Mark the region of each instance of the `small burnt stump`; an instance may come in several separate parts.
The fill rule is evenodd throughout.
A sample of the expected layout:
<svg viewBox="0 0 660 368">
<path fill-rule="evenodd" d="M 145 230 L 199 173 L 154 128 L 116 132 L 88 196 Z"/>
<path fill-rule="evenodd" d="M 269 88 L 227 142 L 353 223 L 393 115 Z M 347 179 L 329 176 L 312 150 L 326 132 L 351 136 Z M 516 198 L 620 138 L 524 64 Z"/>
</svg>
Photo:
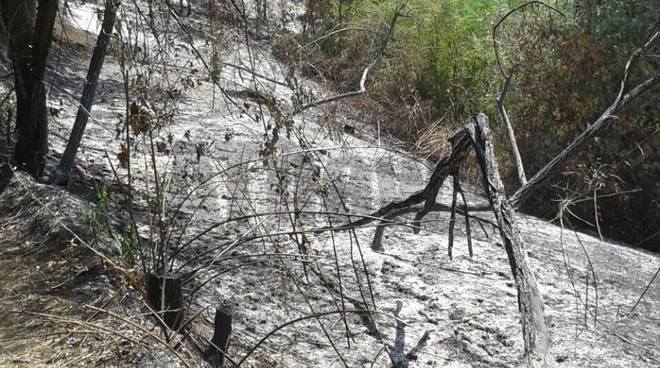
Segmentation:
<svg viewBox="0 0 660 368">
<path fill-rule="evenodd" d="M 162 275 L 148 274 L 146 280 L 147 300 L 167 327 L 175 331 L 179 331 L 184 323 L 185 316 L 184 301 L 182 289 L 182 277 L 174 275 Z"/>
<path fill-rule="evenodd" d="M 225 357 L 229 344 L 232 328 L 233 307 L 229 304 L 225 304 L 220 306 L 216 311 L 214 322 L 214 334 L 208 351 L 209 361 L 211 362 L 212 366 L 218 368 L 223 367 Z"/>
</svg>

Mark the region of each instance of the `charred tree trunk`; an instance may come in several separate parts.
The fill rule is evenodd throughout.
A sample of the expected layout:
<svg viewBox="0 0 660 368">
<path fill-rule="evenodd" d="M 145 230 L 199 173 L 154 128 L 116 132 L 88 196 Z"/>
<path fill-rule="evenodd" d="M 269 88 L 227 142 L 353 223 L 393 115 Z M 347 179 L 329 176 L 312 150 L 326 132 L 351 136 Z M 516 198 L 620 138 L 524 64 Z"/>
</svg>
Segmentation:
<svg viewBox="0 0 660 368">
<path fill-rule="evenodd" d="M 229 345 L 232 329 L 233 308 L 229 305 L 224 305 L 217 309 L 216 312 L 214 322 L 214 333 L 209 350 L 209 359 L 213 367 L 223 367 L 224 361 Z"/>
<path fill-rule="evenodd" d="M 625 67 L 619 92 L 611 105 L 570 144 L 517 190 L 510 198 L 506 198 L 489 134 L 490 130 L 486 116 L 480 113 L 476 118 L 476 124 L 472 123 L 452 137 L 452 153 L 437 163 L 432 176 L 424 190 L 415 193 L 404 200 L 393 202 L 372 213 L 370 217 L 351 223 L 352 226 L 363 225 L 379 219 L 383 220 L 377 229 L 372 247 L 379 250 L 382 246 L 380 240 L 384 226 L 396 215 L 417 211 L 416 222 L 429 212 L 439 206 L 428 201 L 434 201 L 439 189 L 447 175 L 456 172 L 469 151 L 470 146 L 474 148 L 482 173 L 484 188 L 498 223 L 518 292 L 518 301 L 522 322 L 525 350 L 530 367 L 544 367 L 547 363 L 547 357 L 551 343 L 543 313 L 543 301 L 534 276 L 527 262 L 527 257 L 520 230 L 517 223 L 515 210 L 527 200 L 535 190 L 541 187 L 577 152 L 594 136 L 616 118 L 615 114 L 634 99 L 660 83 L 660 72 L 655 74 L 630 89 L 627 84 L 632 64 L 660 38 L 660 32 L 655 32 L 644 45 L 631 55 Z M 425 202 L 424 206 L 418 210 L 412 206 Z"/>
<path fill-rule="evenodd" d="M 70 175 L 81 140 L 91 111 L 99 77 L 110 41 L 116 19 L 117 11 L 120 4 L 120 0 L 106 0 L 103 20 L 102 25 L 90 63 L 75 122 L 70 137 L 63 155 L 55 174 L 55 183 L 62 185 L 68 183 Z"/>
<path fill-rule="evenodd" d="M 527 260 L 527 256 L 522 237 L 516 218 L 516 212 L 505 196 L 503 184 L 499 175 L 497 162 L 490 138 L 490 130 L 487 117 L 483 114 L 478 114 L 476 118 L 476 124 L 467 126 L 473 141 L 475 151 L 482 173 L 483 184 L 499 226 L 500 235 L 507 253 L 511 270 L 514 277 L 518 293 L 518 304 L 521 315 L 525 350 L 528 361 L 529 367 L 545 367 L 548 353 L 551 343 L 547 326 L 545 322 L 543 300 L 533 273 L 529 267 Z"/>
<path fill-rule="evenodd" d="M 4 0 L 0 2 L 3 21 L 9 35 L 10 50 L 14 71 L 17 100 L 17 115 L 16 120 L 18 137 L 14 153 L 14 158 L 17 164 L 25 169 L 34 176 L 39 177 L 43 174 L 48 146 L 48 125 L 46 99 L 46 93 L 43 83 L 48 55 L 52 39 L 52 35 L 57 9 L 57 1 L 40 0 L 35 20 L 35 5 L 34 1 L 16 0 Z"/>
<path fill-rule="evenodd" d="M 149 303 L 155 310 L 158 315 L 168 328 L 174 331 L 178 331 L 183 327 L 185 316 L 185 311 L 183 303 L 182 278 L 169 275 L 162 275 L 148 274 L 146 280 L 147 299 Z"/>
</svg>

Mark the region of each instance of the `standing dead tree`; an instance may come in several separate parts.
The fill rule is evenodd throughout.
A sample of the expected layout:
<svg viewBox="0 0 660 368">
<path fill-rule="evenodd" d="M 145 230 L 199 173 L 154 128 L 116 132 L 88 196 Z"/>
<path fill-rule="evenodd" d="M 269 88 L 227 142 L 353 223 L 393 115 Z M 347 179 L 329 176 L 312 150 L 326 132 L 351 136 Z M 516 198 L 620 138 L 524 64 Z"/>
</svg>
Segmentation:
<svg viewBox="0 0 660 368">
<path fill-rule="evenodd" d="M 483 114 L 478 114 L 475 119 L 475 123 L 467 126 L 481 171 L 483 185 L 497 221 L 500 235 L 507 253 L 508 259 L 518 292 L 518 305 L 521 316 L 525 351 L 528 356 L 529 367 L 544 367 L 551 343 L 548 329 L 545 322 L 543 300 L 533 273 L 528 264 L 525 248 L 521 232 L 517 223 L 515 210 L 505 196 L 504 187 L 500 177 L 497 162 L 490 135 L 490 130 L 487 117 Z"/>
<path fill-rule="evenodd" d="M 529 6 L 539 5 L 547 8 L 563 16 L 563 12 L 554 7 L 539 1 L 528 1 L 512 9 L 499 19 L 497 23 L 493 26 L 492 33 L 493 47 L 496 63 L 503 81 L 501 89 L 496 101 L 497 108 L 507 133 L 506 135 L 511 153 L 511 157 L 515 168 L 518 179 L 521 185 L 525 185 L 527 181 L 521 156 L 519 152 L 514 130 L 509 117 L 505 104 L 505 100 L 515 74 L 519 65 L 514 65 L 510 67 L 508 73 L 503 68 L 498 45 L 497 34 L 498 28 L 506 21 L 509 16 Z"/>
<path fill-rule="evenodd" d="M 431 211 L 444 210 L 436 202 L 436 197 L 446 178 L 450 175 L 455 175 L 472 148 L 474 149 L 481 172 L 484 189 L 497 223 L 517 288 L 519 309 L 521 315 L 525 352 L 530 367 L 545 367 L 551 343 L 550 336 L 544 317 L 544 304 L 533 273 L 528 265 L 525 247 L 517 221 L 516 209 L 526 201 L 532 193 L 542 187 L 552 175 L 556 173 L 568 159 L 584 147 L 585 143 L 617 118 L 615 114 L 637 97 L 660 83 L 660 73 L 657 72 L 631 89 L 627 87 L 631 66 L 659 37 L 660 32 L 655 32 L 643 46 L 632 54 L 625 66 L 619 92 L 611 105 L 581 134 L 565 149 L 540 170 L 510 197 L 506 198 L 498 170 L 495 152 L 492 146 L 488 121 L 486 115 L 480 114 L 475 116 L 474 122 L 470 122 L 450 139 L 453 151 L 437 163 L 426 187 L 401 201 L 394 201 L 360 220 L 352 223 L 353 226 L 361 226 L 381 218 L 381 221 L 373 244 L 382 236 L 382 227 L 392 223 L 388 220 L 399 214 L 407 213 L 418 208 L 414 221 L 418 225 L 420 220 Z M 456 200 L 452 204 L 452 212 L 456 211 Z M 467 205 L 461 211 L 467 216 Z M 423 207 L 414 207 L 423 202 Z M 452 245 L 449 241 L 449 253 Z M 454 186 L 454 191 L 461 190 Z"/>
<path fill-rule="evenodd" d="M 16 124 L 18 135 L 14 153 L 14 161 L 35 177 L 41 177 L 45 167 L 45 159 L 48 149 L 48 122 L 46 100 L 46 88 L 43 83 L 46 71 L 47 61 L 52 40 L 52 34 L 58 7 L 58 1 L 39 0 L 36 8 L 37 1 L 13 0 L 0 1 L 0 11 L 2 27 L 7 32 L 9 43 L 9 49 L 13 65 L 17 103 Z"/>
<path fill-rule="evenodd" d="M 66 184 L 69 180 L 70 173 L 73 166 L 76 154 L 81 141 L 92 107 L 98 81 L 105 57 L 110 41 L 115 23 L 118 8 L 120 4 L 120 0 L 106 0 L 102 26 L 97 39 L 96 44 L 89 67 L 75 122 L 64 153 L 55 174 L 55 184 Z"/>
</svg>

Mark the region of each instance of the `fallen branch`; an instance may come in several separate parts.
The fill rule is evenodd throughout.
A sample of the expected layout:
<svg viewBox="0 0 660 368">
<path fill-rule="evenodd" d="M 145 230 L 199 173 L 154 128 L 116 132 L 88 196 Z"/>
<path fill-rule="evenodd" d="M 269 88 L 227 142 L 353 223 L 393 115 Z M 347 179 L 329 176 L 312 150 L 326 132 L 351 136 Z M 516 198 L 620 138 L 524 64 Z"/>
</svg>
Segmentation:
<svg viewBox="0 0 660 368">
<path fill-rule="evenodd" d="M 371 248 L 375 251 L 380 251 L 384 250 L 382 243 L 382 238 L 386 227 L 397 225 L 401 224 L 391 220 L 396 217 L 411 213 L 419 212 L 422 209 L 421 206 L 412 206 L 407 208 L 403 208 L 392 212 L 383 217 L 377 227 L 373 239 Z M 488 211 L 491 209 L 490 205 L 474 207 L 459 207 L 455 210 L 466 217 L 466 222 L 469 224 L 469 220 L 467 217 L 472 217 L 478 221 L 482 221 L 495 226 L 497 225 L 489 220 L 469 214 L 469 211 L 479 212 Z M 429 212 L 446 212 L 452 210 L 449 206 L 439 203 L 435 203 Z M 468 248 L 472 256 L 471 241 L 468 241 Z M 468 233 L 469 238 L 471 234 L 469 228 L 468 224 L 466 230 Z"/>
<path fill-rule="evenodd" d="M 410 208 L 415 205 L 424 202 L 424 206 L 417 213 L 414 224 L 418 226 L 421 219 L 431 211 L 436 202 L 436 197 L 446 178 L 454 172 L 456 172 L 462 162 L 467 156 L 470 150 L 471 144 L 469 136 L 464 129 L 456 133 L 450 140 L 452 143 L 452 150 L 450 154 L 446 156 L 436 164 L 434 171 L 428 183 L 424 189 L 414 193 L 407 198 L 401 201 L 394 201 L 374 212 L 368 217 L 366 217 L 352 223 L 355 226 L 361 226 L 381 218 L 386 218 L 393 212 Z"/>
</svg>

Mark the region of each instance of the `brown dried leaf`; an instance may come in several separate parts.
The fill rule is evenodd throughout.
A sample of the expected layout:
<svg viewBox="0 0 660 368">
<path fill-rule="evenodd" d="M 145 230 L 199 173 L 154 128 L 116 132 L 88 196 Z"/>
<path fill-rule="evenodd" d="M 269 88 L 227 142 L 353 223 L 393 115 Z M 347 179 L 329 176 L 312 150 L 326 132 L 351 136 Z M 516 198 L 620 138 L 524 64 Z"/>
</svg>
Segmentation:
<svg viewBox="0 0 660 368">
<path fill-rule="evenodd" d="M 163 153 L 167 151 L 167 144 L 164 142 L 157 142 L 156 146 L 159 153 Z"/>
<path fill-rule="evenodd" d="M 120 167 L 125 169 L 128 167 L 129 159 L 129 155 L 128 150 L 126 146 L 122 144 L 121 146 L 121 150 L 119 154 L 117 154 L 117 159 L 119 160 L 120 166 Z"/>
</svg>

